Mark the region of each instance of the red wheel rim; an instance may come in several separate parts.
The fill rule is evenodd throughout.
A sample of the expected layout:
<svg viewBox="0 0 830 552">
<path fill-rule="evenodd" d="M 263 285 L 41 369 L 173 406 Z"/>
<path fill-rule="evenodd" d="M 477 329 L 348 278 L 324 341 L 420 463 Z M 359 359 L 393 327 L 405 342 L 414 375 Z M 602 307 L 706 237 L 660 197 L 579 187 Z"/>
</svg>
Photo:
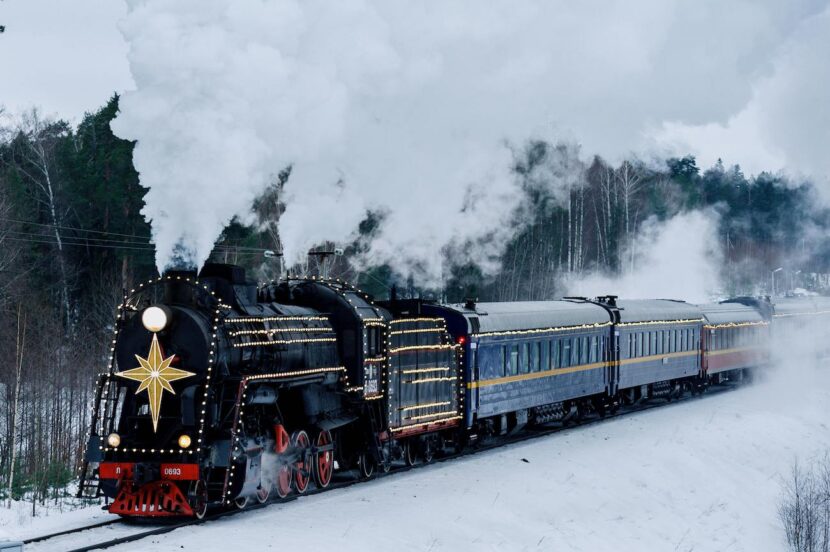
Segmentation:
<svg viewBox="0 0 830 552">
<path fill-rule="evenodd" d="M 333 471 L 334 457 L 332 448 L 324 451 L 319 451 L 316 456 L 316 481 L 319 487 L 324 488 L 328 486 L 331 480 Z M 317 441 L 317 447 L 325 447 L 332 444 L 332 438 L 329 430 L 323 430 L 318 434 Z"/>
<path fill-rule="evenodd" d="M 279 470 L 276 485 L 276 490 L 277 494 L 280 498 L 284 498 L 291 492 L 292 476 L 291 466 L 287 465 L 283 465 Z"/>
<path fill-rule="evenodd" d="M 298 493 L 304 493 L 308 486 L 310 478 L 308 471 L 309 466 L 306 465 L 306 455 L 309 449 L 310 441 L 306 432 L 302 430 L 295 434 L 293 441 L 297 453 L 300 457 L 295 464 L 295 479 L 296 489 Z"/>
</svg>

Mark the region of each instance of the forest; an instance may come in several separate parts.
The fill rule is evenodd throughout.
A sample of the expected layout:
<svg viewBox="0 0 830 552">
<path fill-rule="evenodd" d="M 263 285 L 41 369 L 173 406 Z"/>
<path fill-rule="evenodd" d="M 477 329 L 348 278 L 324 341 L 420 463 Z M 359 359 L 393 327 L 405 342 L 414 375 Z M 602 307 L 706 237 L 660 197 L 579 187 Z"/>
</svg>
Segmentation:
<svg viewBox="0 0 830 552">
<path fill-rule="evenodd" d="M 118 112 L 117 95 L 98 111 L 86 114 L 77 125 L 45 117 L 36 110 L 0 118 L 0 344 L 7 360 L 0 367 L 0 497 L 30 500 L 33 508 L 66 495 L 84 449 L 95 376 L 107 363 L 115 309 L 125 291 L 156 273 L 149 223 L 141 216 L 144 193 L 132 162 L 133 143 L 115 137 L 108 125 Z M 282 266 L 278 226 L 285 190 L 291 186 L 291 167 L 283 169 L 253 205 L 255 224 L 232 221 L 214 246 L 212 260 L 241 264 L 259 281 L 280 277 L 285 270 L 298 274 L 325 274 L 349 279 L 379 298 L 386 298 L 394 285 L 401 295 L 459 301 L 471 296 L 481 300 L 543 300 L 563 294 L 563 281 L 593 272 L 616 276 L 632 268 L 631 246 L 644 224 L 698 209 L 710 209 L 718 214 L 717 236 L 723 251 L 723 294 L 770 294 L 770 271 L 785 266 L 792 286 L 824 292 L 830 252 L 824 238 L 830 225 L 830 213 L 817 202 L 817 191 L 810 183 L 767 172 L 748 177 L 736 166 L 699 167 L 692 156 L 654 162 L 632 158 L 615 165 L 580 151 L 576 145 L 531 141 L 515 151 L 513 170 L 521 205 L 512 215 L 516 231 L 498 258 L 498 270 L 487 270 L 474 260 L 455 262 L 457 250 L 471 244 L 449 244 L 442 252 L 446 268 L 441 289 L 421 288 L 417 274 L 400 274 L 388 265 L 373 266 L 361 260 L 373 237 L 384 225 L 383 213 L 367 212 L 354 241 L 336 246 L 343 254 L 332 255 L 335 244 L 320 244 L 301 266 Z"/>
</svg>

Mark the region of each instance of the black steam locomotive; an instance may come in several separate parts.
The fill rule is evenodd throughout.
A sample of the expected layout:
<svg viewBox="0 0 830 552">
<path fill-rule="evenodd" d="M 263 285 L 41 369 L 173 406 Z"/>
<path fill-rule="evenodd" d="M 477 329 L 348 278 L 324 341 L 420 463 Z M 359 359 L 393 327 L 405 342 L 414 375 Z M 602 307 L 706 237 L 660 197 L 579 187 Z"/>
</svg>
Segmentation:
<svg viewBox="0 0 830 552">
<path fill-rule="evenodd" d="M 722 304 L 698 306 L 678 301 L 617 301 L 616 297 L 568 298 L 559 301 L 444 305 L 412 300 L 377 303 L 359 290 L 339 280 L 290 279 L 256 288 L 239 267 L 208 263 L 199 274 L 174 271 L 130 291 L 119 308 L 108 370 L 99 376 L 86 457 L 82 468 L 79 496 L 112 498 L 108 511 L 127 517 L 204 516 L 209 506 L 245 508 L 249 501 L 306 492 L 310 485 L 327 488 L 335 470 L 351 470 L 366 478 L 396 462 L 430 461 L 437 452 L 462 449 L 476 440 L 517 431 L 528 425 L 565 422 L 591 412 L 603 414 L 625 403 L 703 391 L 711 384 L 740 379 L 767 362 L 770 326 L 775 317 L 773 306 L 756 299 L 740 299 Z M 793 324 L 803 316 L 830 317 L 830 303 L 815 300 L 788 304 L 779 316 Z"/>
</svg>

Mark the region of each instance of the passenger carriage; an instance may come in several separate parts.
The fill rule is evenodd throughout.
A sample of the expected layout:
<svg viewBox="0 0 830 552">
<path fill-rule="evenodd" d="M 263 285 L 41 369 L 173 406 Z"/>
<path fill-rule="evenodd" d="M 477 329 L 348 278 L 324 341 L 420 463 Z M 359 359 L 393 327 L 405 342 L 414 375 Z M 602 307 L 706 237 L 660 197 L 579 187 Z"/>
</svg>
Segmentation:
<svg viewBox="0 0 830 552">
<path fill-rule="evenodd" d="M 615 336 L 617 343 L 617 353 L 612 393 L 618 393 L 625 401 L 631 402 L 644 398 L 673 395 L 680 392 L 682 385 L 681 380 L 698 377 L 700 370 L 700 336 L 704 320 L 700 309 L 696 306 L 682 301 L 668 300 L 624 300 L 616 301 L 612 299 L 606 303 L 616 313 Z"/>
<path fill-rule="evenodd" d="M 701 310 L 706 320 L 703 329 L 701 346 L 702 350 L 702 362 L 701 366 L 702 376 L 712 383 L 719 383 L 728 379 L 742 378 L 748 369 L 768 364 L 769 322 L 757 308 L 734 302 L 700 305 Z"/>
<path fill-rule="evenodd" d="M 609 392 L 611 320 L 608 311 L 600 305 L 581 299 L 538 302 L 485 303 L 447 306 L 425 304 L 424 311 L 447 319 L 447 328 L 461 346 L 465 394 L 464 421 L 468 428 L 482 422 L 495 433 L 502 433 L 522 427 L 529 422 L 540 423 L 565 419 L 576 414 L 590 402 L 601 403 Z"/>
</svg>

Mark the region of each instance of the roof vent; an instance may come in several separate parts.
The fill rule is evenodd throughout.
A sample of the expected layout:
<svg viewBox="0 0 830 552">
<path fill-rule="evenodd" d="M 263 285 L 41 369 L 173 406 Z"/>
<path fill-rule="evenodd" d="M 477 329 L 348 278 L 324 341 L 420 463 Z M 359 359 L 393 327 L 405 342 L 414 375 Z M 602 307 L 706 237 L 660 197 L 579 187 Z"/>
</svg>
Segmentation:
<svg viewBox="0 0 830 552">
<path fill-rule="evenodd" d="M 469 297 L 465 299 L 464 308 L 468 310 L 474 311 L 476 310 L 476 306 L 477 298 L 473 298 Z"/>
</svg>

